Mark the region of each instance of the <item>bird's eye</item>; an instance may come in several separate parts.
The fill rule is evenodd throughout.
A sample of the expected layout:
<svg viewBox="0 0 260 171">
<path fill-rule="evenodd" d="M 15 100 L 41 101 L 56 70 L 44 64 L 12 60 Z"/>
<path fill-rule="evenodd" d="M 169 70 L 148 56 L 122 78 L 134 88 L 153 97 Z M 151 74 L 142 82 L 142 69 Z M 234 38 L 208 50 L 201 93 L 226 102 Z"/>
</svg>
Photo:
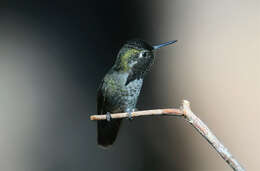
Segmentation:
<svg viewBox="0 0 260 171">
<path fill-rule="evenodd" d="M 139 54 L 139 58 L 147 57 L 148 53 L 149 52 L 142 52 Z"/>
</svg>

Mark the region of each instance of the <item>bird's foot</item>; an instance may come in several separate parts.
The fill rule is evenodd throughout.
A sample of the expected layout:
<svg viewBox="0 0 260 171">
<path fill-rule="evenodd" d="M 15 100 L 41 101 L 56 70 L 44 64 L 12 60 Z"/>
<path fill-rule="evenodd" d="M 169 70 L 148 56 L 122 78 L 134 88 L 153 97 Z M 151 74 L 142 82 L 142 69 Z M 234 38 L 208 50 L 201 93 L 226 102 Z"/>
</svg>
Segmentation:
<svg viewBox="0 0 260 171">
<path fill-rule="evenodd" d="M 127 111 L 126 111 L 128 114 L 128 118 L 131 122 L 133 120 L 132 113 L 133 111 L 134 113 L 135 109 L 127 109 Z"/>
<path fill-rule="evenodd" d="M 109 123 L 110 122 L 112 118 L 110 112 L 107 112 L 106 115 L 106 119 Z"/>
</svg>

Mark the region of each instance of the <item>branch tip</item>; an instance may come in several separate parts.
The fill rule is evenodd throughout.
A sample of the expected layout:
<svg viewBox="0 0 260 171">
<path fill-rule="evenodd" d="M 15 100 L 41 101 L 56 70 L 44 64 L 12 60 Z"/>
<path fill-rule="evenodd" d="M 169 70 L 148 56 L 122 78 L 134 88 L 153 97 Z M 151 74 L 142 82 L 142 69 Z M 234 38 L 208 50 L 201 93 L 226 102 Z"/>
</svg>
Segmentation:
<svg viewBox="0 0 260 171">
<path fill-rule="evenodd" d="M 187 100 L 183 100 L 182 102 L 182 106 L 185 108 L 190 108 L 190 102 Z"/>
</svg>

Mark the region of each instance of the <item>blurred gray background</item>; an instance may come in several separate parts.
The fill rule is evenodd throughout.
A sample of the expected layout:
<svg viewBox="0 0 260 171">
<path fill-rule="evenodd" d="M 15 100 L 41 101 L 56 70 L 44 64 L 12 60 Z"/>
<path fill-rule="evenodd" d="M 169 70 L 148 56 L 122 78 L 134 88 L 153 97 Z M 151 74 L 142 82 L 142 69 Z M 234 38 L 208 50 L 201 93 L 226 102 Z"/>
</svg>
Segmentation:
<svg viewBox="0 0 260 171">
<path fill-rule="evenodd" d="M 130 170 L 149 170 L 153 171 L 166 170 L 231 170 L 227 165 L 200 135 L 181 119 L 160 117 L 134 119 L 133 123 L 125 120 L 115 145 L 109 150 L 103 150 L 96 146 L 96 123 L 89 120 L 89 116 L 96 113 L 96 92 L 99 82 L 112 65 L 119 49 L 126 40 L 137 37 L 146 40 L 152 44 L 156 44 L 175 39 L 180 40 L 176 46 L 161 49 L 158 53 L 152 72 L 146 77 L 137 109 L 148 109 L 178 107 L 183 98 L 191 101 L 192 109 L 213 131 L 243 165 L 249 170 L 257 170 L 260 137 L 258 132 L 259 128 L 260 84 L 260 50 L 260 2 L 256 0 L 243 1 L 239 0 L 202 1 L 194 0 L 172 1 L 168 0 L 154 1 L 86 1 L 82 2 L 50 1 L 40 2 L 27 0 L 22 2 L 18 1 L 0 1 L 0 170 L 9 171 L 71 171 Z"/>
</svg>

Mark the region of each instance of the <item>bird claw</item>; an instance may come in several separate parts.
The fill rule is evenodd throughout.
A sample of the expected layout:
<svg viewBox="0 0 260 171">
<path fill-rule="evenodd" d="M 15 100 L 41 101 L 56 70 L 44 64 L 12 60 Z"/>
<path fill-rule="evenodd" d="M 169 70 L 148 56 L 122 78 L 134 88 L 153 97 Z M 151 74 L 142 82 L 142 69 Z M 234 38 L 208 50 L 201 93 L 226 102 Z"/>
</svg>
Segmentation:
<svg viewBox="0 0 260 171">
<path fill-rule="evenodd" d="M 110 113 L 108 111 L 106 114 L 106 119 L 109 123 L 110 122 L 112 118 Z"/>
<path fill-rule="evenodd" d="M 128 116 L 128 118 L 131 122 L 133 120 L 132 113 L 133 111 L 134 113 L 135 109 L 131 109 L 127 110 Z"/>
</svg>

